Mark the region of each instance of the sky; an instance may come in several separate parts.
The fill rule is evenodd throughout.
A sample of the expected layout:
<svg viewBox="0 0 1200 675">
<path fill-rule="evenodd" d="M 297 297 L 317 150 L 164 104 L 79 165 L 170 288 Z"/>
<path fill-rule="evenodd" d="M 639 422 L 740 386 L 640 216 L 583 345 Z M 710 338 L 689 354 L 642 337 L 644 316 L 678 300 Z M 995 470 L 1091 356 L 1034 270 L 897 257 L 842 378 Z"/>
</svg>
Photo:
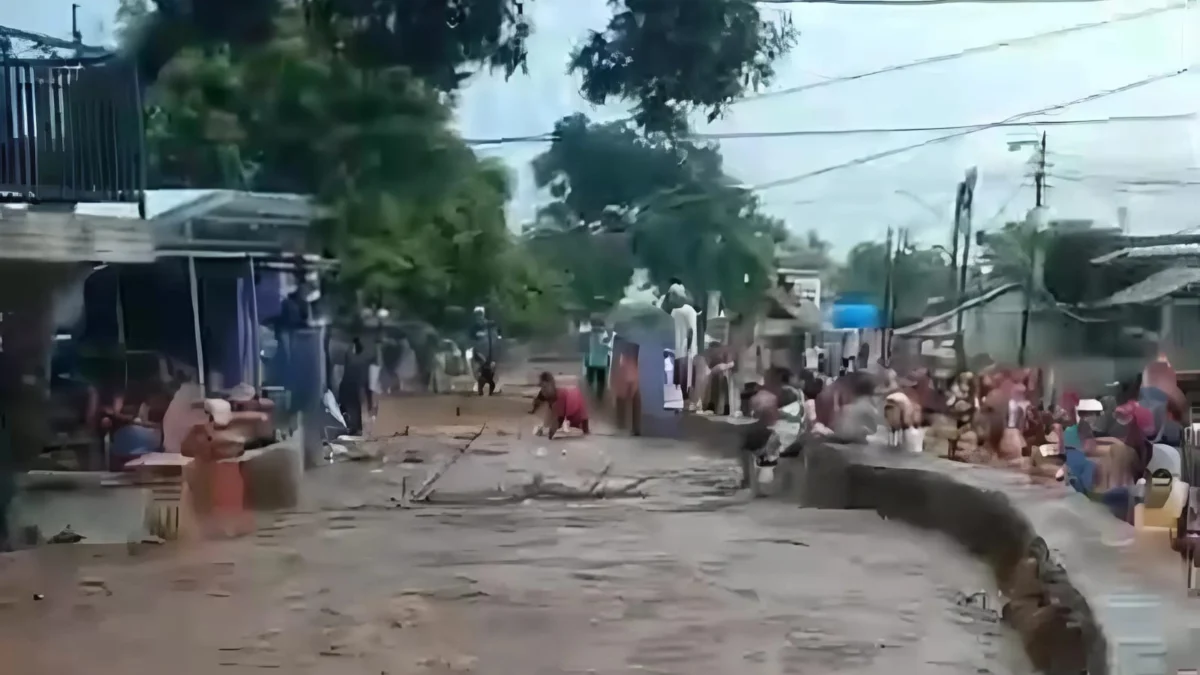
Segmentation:
<svg viewBox="0 0 1200 675">
<path fill-rule="evenodd" d="M 1176 10 L 936 63 L 738 104 L 714 124 L 695 124 L 699 133 L 736 133 L 826 129 L 927 127 L 989 124 L 1195 65 L 1200 42 L 1200 8 L 1185 9 L 1183 0 L 1105 0 L 1096 2 L 961 4 L 916 7 L 850 6 L 843 4 L 765 5 L 767 12 L 789 12 L 801 34 L 797 48 L 777 64 L 777 78 L 767 91 L 785 89 L 1082 24 L 1100 22 L 1159 6 Z M 989 129 L 759 192 L 766 208 L 799 234 L 813 229 L 842 252 L 862 240 L 882 241 L 889 226 L 909 229 L 916 243 L 948 243 L 955 186 L 969 167 L 979 168 L 974 226 L 985 230 L 1022 217 L 1034 203 L 1028 148 L 1009 151 L 1009 142 L 1029 141 L 1047 132 L 1051 175 L 1046 200 L 1053 218 L 1089 218 L 1115 226 L 1118 208 L 1127 208 L 1131 233 L 1171 233 L 1200 227 L 1200 166 L 1200 121 L 1194 120 L 1071 126 L 1026 126 Z M 578 80 L 564 73 L 570 50 L 592 29 L 604 26 L 610 14 L 605 0 L 526 0 L 526 10 L 534 25 L 527 76 L 477 75 L 463 93 L 458 112 L 459 129 L 467 139 L 524 136 L 550 131 L 558 118 L 581 111 L 597 120 L 620 119 L 627 106 L 592 107 L 578 95 Z M 727 171 L 747 185 L 757 185 L 811 172 L 952 133 L 944 131 L 721 140 Z M 1200 96 L 1200 70 L 1023 121 L 1196 113 Z M 480 146 L 479 153 L 503 158 L 518 175 L 518 193 L 510 208 L 514 226 L 528 219 L 548 197 L 534 187 L 528 164 L 546 145 Z M 35 3 L 2 3 L 0 24 L 62 37 L 69 36 L 71 0 L 41 0 Z M 88 43 L 110 42 L 117 0 L 80 0 L 80 29 Z M 1127 182 L 1151 179 L 1183 183 L 1166 187 L 1132 187 Z"/>
</svg>

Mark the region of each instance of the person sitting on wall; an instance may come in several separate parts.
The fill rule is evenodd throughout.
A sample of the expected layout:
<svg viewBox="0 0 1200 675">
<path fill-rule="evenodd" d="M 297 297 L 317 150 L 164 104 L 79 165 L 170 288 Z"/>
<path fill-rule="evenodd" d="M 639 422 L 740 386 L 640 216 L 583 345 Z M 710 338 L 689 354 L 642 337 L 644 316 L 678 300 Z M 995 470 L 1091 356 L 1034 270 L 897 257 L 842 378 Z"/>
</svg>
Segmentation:
<svg viewBox="0 0 1200 675">
<path fill-rule="evenodd" d="M 839 442 L 852 443 L 862 443 L 887 425 L 882 410 L 875 400 L 875 382 L 869 374 L 864 372 L 853 372 L 844 376 L 846 389 L 849 399 L 838 411 L 834 421 L 832 439 Z"/>
</svg>

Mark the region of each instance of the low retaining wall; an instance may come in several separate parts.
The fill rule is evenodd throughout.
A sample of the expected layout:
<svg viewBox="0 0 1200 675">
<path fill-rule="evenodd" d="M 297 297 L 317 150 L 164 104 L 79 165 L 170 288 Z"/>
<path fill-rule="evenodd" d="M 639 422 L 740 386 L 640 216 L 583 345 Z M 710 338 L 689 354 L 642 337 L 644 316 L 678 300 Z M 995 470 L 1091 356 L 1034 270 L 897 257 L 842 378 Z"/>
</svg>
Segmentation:
<svg viewBox="0 0 1200 675">
<path fill-rule="evenodd" d="M 894 518 L 948 535 L 991 565 L 1006 602 L 1003 617 L 1020 635 L 1034 665 L 1051 675 L 1092 675 L 1167 674 L 1200 666 L 1200 600 L 1188 600 L 1182 560 L 1163 546 L 1161 539 L 1150 542 L 1095 504 L 1061 486 L 1034 485 L 1020 474 L 872 447 L 812 444 L 799 459 L 782 459 L 775 473 L 774 496 L 817 508 L 872 509 L 885 518 Z M 736 420 L 694 417 L 686 422 L 687 437 L 725 455 L 737 452 L 740 430 Z"/>
</svg>

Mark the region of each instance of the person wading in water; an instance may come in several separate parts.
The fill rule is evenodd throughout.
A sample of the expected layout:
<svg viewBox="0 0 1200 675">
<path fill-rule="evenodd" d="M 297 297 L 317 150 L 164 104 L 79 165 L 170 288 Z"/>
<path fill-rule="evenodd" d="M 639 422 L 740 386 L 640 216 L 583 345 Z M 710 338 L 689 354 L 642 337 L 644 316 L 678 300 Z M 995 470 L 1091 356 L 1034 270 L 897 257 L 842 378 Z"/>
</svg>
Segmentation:
<svg viewBox="0 0 1200 675">
<path fill-rule="evenodd" d="M 338 401 L 346 420 L 348 432 L 352 435 L 361 435 L 363 431 L 363 406 L 365 401 L 367 408 L 374 410 L 374 398 L 370 387 L 369 376 L 370 359 L 364 352 L 364 348 L 360 338 L 355 337 L 346 357 L 343 374 L 338 389 Z"/>
<path fill-rule="evenodd" d="M 474 309 L 473 341 L 472 358 L 476 379 L 478 395 L 482 396 L 486 387 L 489 396 L 495 394 L 496 384 L 496 367 L 495 354 L 497 337 L 494 326 L 486 317 L 485 308 L 481 306 Z"/>
</svg>

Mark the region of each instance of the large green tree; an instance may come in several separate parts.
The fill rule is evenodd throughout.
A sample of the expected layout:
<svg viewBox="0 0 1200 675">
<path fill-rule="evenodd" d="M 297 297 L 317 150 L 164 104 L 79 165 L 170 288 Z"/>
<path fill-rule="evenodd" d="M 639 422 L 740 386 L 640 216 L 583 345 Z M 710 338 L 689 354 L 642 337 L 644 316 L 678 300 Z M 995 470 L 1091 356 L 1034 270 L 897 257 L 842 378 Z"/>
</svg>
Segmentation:
<svg viewBox="0 0 1200 675">
<path fill-rule="evenodd" d="M 776 60 L 791 50 L 799 37 L 785 9 L 766 14 L 753 0 L 608 0 L 613 13 L 608 25 L 583 37 L 570 59 L 569 70 L 582 76 L 582 94 L 594 104 L 617 100 L 633 103 L 638 124 L 647 131 L 672 132 L 685 128 L 686 114 L 698 110 L 713 120 L 742 95 L 771 83 Z M 365 69 L 382 70 L 402 66 L 437 90 L 452 92 L 481 67 L 499 68 L 509 75 L 528 67 L 527 41 L 534 28 L 525 9 L 533 0 L 305 0 L 298 4 L 314 41 Z M 190 46 L 263 44 L 274 37 L 281 5 L 293 6 L 278 0 L 152 0 L 151 12 L 125 12 L 139 20 L 125 51 L 139 63 L 145 81 L 152 81 L 175 54 Z"/>
<path fill-rule="evenodd" d="M 229 187 L 314 194 L 331 214 L 320 230 L 320 245 L 343 260 L 342 285 L 367 301 L 394 305 L 436 321 L 441 313 L 465 303 L 520 301 L 529 323 L 540 305 L 548 318 L 562 290 L 571 290 L 584 310 L 611 301 L 616 278 L 629 275 L 630 261 L 616 254 L 593 273 L 582 271 L 589 259 L 563 269 L 544 269 L 546 260 L 564 260 L 508 235 L 504 206 L 511 192 L 503 171 L 480 160 L 459 138 L 451 123 L 454 95 L 468 76 L 482 68 L 498 68 L 510 76 L 526 67 L 530 22 L 519 0 L 310 0 L 296 4 L 267 0 L 184 2 L 180 0 L 124 0 L 121 13 L 124 56 L 136 59 L 145 81 L 154 82 L 148 126 L 152 180 L 160 186 Z M 586 38 L 569 67 L 583 74 L 585 96 L 597 102 L 616 97 L 634 103 L 640 130 L 659 140 L 643 142 L 633 128 L 623 131 L 627 144 L 645 144 L 659 162 L 672 158 L 665 140 L 693 109 L 715 116 L 733 99 L 771 80 L 771 63 L 791 47 L 796 35 L 787 19 L 768 21 L 749 0 L 628 0 L 612 2 L 615 15 L 607 28 Z M 752 203 L 728 188 L 719 209 L 710 209 L 709 220 Z M 594 206 L 573 204 L 569 216 L 583 223 L 605 217 Z M 644 209 L 623 198 L 592 200 Z M 652 243 L 659 229 L 632 234 Z M 711 195 L 712 189 L 680 184 L 694 193 Z M 704 222 L 696 204 L 688 209 Z"/>
<path fill-rule="evenodd" d="M 566 230 L 591 238 L 621 234 L 627 239 L 629 266 L 647 268 L 653 282 L 663 286 L 671 277 L 679 277 L 692 292 L 702 297 L 706 291 L 720 291 L 729 304 L 744 310 L 759 300 L 770 279 L 775 244 L 784 238 L 782 223 L 761 213 L 756 196 L 725 174 L 720 155 L 715 146 L 640 134 L 631 123 L 596 124 L 579 114 L 559 121 L 552 145 L 532 163 L 537 184 L 553 195 L 534 227 L 535 234 Z M 628 274 L 606 276 L 605 297 L 619 296 L 629 279 Z M 580 247 L 576 238 L 575 249 L 598 250 L 592 246 Z"/>
</svg>

